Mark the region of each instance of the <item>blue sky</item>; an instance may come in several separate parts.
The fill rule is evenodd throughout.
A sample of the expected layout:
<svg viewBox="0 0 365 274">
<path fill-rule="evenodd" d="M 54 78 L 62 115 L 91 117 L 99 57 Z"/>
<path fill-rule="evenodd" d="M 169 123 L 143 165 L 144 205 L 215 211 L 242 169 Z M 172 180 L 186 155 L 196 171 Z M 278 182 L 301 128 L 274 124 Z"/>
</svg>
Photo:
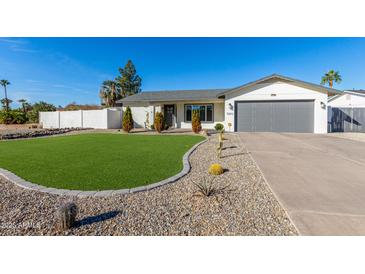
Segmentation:
<svg viewBox="0 0 365 274">
<path fill-rule="evenodd" d="M 148 91 L 155 90 L 213 88 L 231 88 L 273 73 L 277 73 L 310 82 L 319 83 L 322 75 L 330 69 L 339 70 L 343 78 L 343 82 L 335 87 L 341 89 L 365 89 L 365 38 L 360 38 L 0 38 L 0 78 L 9 80 L 11 84 L 8 88 L 9 97 L 14 101 L 23 98 L 32 102 L 43 100 L 58 105 L 64 105 L 73 101 L 80 103 L 99 104 L 98 92 L 102 80 L 112 79 L 118 75 L 118 67 L 124 66 L 129 58 L 136 66 L 138 73 L 143 79 L 142 90 Z M 0 89 L 0 99 L 4 96 Z"/>
</svg>

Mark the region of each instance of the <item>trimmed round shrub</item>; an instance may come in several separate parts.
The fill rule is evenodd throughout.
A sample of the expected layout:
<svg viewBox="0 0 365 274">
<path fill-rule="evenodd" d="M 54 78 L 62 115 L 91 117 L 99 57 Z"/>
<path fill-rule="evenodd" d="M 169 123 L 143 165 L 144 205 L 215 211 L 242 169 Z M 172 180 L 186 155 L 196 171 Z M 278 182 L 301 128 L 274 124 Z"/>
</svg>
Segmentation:
<svg viewBox="0 0 365 274">
<path fill-rule="evenodd" d="M 134 124 L 131 110 L 129 106 L 127 106 L 125 113 L 124 111 L 122 127 L 124 131 L 129 133 L 133 128 L 133 124 Z"/>
<path fill-rule="evenodd" d="M 220 164 L 212 164 L 209 169 L 209 173 L 213 175 L 219 175 L 224 173 L 224 170 Z"/>
<path fill-rule="evenodd" d="M 162 113 L 160 112 L 156 112 L 154 120 L 154 128 L 158 133 L 162 133 L 161 132 L 164 128 L 164 117 Z"/>
<path fill-rule="evenodd" d="M 202 128 L 201 127 L 201 123 L 199 114 L 198 110 L 193 110 L 192 117 L 192 130 L 194 133 L 198 133 L 200 132 Z"/>
<path fill-rule="evenodd" d="M 215 126 L 215 130 L 218 131 L 223 131 L 224 129 L 224 125 L 220 123 L 217 123 Z"/>
</svg>

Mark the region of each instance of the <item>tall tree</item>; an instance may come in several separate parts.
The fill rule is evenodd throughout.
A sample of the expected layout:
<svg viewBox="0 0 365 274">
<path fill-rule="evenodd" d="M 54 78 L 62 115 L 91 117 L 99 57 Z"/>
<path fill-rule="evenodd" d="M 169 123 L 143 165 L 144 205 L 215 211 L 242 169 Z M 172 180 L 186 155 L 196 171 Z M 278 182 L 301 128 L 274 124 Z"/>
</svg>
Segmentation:
<svg viewBox="0 0 365 274">
<path fill-rule="evenodd" d="M 4 98 L 0 100 L 2 107 L 4 110 L 9 110 L 9 106 L 13 101 L 10 99 L 6 99 Z"/>
<path fill-rule="evenodd" d="M 43 101 L 39 101 L 41 102 L 34 103 L 31 108 L 31 109 L 27 114 L 30 122 L 37 123 L 39 122 L 39 112 L 44 111 L 56 111 L 56 107 L 52 104 L 47 103 Z"/>
<path fill-rule="evenodd" d="M 26 99 L 19 99 L 18 102 L 21 103 L 22 107 L 23 113 L 26 113 L 26 103 L 27 103 Z"/>
<path fill-rule="evenodd" d="M 102 83 L 99 94 L 99 96 L 101 99 L 103 104 L 107 107 L 114 107 L 116 103 L 117 100 L 121 98 L 121 89 L 119 83 L 116 81 L 111 80 L 107 80 Z"/>
<path fill-rule="evenodd" d="M 141 90 L 141 85 L 142 81 L 141 77 L 137 74 L 136 69 L 132 61 L 128 59 L 128 61 L 124 68 L 119 68 L 120 76 L 117 77 L 116 80 L 119 84 L 121 88 L 121 97 L 123 98 L 140 92 Z"/>
<path fill-rule="evenodd" d="M 9 107 L 9 101 L 7 95 L 7 86 L 11 84 L 10 83 L 8 80 L 3 79 L 1 80 L 0 81 L 1 86 L 5 87 L 4 88 L 5 96 L 5 108 L 8 113 Z"/>
<path fill-rule="evenodd" d="M 334 88 L 333 87 L 334 82 L 338 84 L 341 83 L 342 79 L 341 74 L 340 76 L 339 71 L 329 70 L 323 77 L 322 75 L 321 84 L 323 85 L 328 84 L 330 88 Z"/>
</svg>

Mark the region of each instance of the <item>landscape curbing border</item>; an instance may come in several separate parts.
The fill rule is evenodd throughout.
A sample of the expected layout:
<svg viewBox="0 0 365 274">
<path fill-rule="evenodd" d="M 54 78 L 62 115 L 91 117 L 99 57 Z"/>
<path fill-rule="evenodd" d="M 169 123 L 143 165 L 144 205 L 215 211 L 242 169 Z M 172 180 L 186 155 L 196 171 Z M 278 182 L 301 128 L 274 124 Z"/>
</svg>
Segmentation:
<svg viewBox="0 0 365 274">
<path fill-rule="evenodd" d="M 196 144 L 185 153 L 183 157 L 183 167 L 182 171 L 177 174 L 173 176 L 158 182 L 151 184 L 143 186 L 133 188 L 129 189 L 109 190 L 97 191 L 87 191 L 75 190 L 61 189 L 51 188 L 29 182 L 25 180 L 11 172 L 5 169 L 0 168 L 0 176 L 20 187 L 45 193 L 65 196 L 84 197 L 105 197 L 113 195 L 120 195 L 145 191 L 151 190 L 153 189 L 176 181 L 184 176 L 190 172 L 191 166 L 189 160 L 190 155 L 193 153 L 198 146 L 208 141 L 208 138 L 204 138 L 206 139 Z"/>
</svg>

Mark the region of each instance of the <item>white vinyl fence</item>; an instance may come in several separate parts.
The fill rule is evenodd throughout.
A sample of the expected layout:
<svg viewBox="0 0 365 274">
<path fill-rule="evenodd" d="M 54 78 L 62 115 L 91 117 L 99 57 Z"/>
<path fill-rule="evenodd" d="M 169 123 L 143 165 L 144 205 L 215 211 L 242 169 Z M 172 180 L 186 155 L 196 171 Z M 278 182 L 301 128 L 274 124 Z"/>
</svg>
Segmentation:
<svg viewBox="0 0 365 274">
<path fill-rule="evenodd" d="M 107 108 L 109 109 L 95 110 L 89 110 L 67 111 L 41 112 L 39 114 L 39 121 L 43 128 L 84 128 L 107 129 L 117 129 L 121 128 L 122 120 L 122 114 L 123 112 L 121 108 Z"/>
</svg>

